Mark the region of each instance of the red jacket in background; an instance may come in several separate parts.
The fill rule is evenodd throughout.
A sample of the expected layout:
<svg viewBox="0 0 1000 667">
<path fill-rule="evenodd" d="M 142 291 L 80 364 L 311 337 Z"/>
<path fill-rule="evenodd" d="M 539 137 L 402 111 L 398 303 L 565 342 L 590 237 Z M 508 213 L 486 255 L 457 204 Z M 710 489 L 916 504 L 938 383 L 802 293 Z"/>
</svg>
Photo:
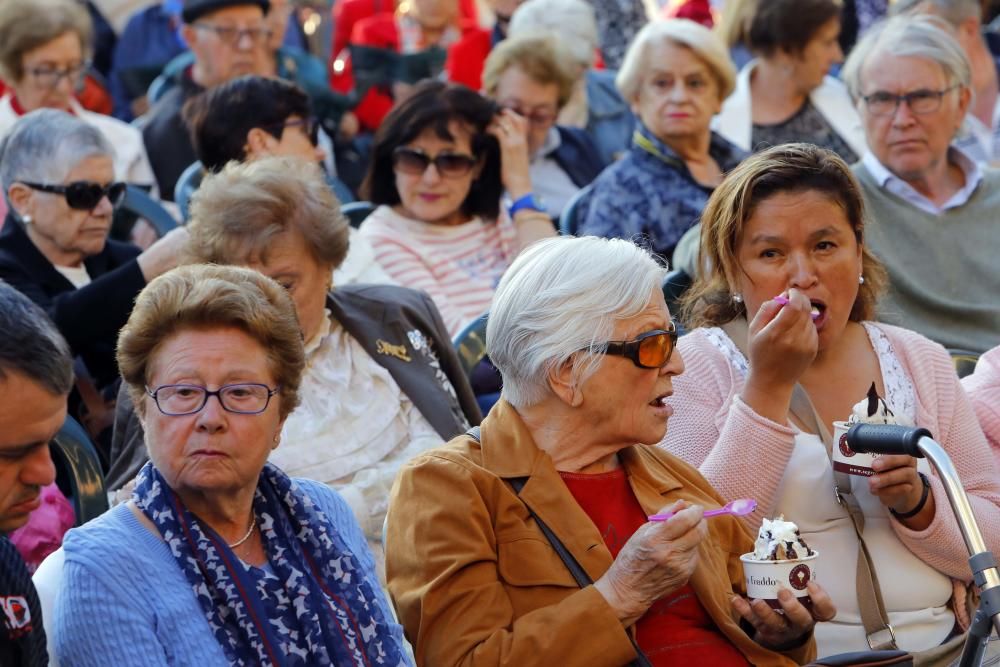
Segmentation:
<svg viewBox="0 0 1000 667">
<path fill-rule="evenodd" d="M 383 13 L 362 20 L 355 25 L 350 44 L 385 49 L 397 52 L 401 49 L 399 30 L 395 15 L 390 13 Z M 373 131 L 377 129 L 392 107 L 394 102 L 391 96 L 385 92 L 373 88 L 368 90 L 354 111 L 363 129 Z M 337 92 L 348 93 L 354 88 L 355 81 L 349 52 L 344 51 L 331 69 L 331 87 Z M 461 19 L 459 27 L 463 32 L 480 30 L 474 23 Z"/>
<path fill-rule="evenodd" d="M 380 13 L 393 13 L 395 9 L 395 0 L 336 0 L 332 10 L 334 33 L 331 53 L 333 58 L 337 58 L 350 42 L 355 25 L 362 20 Z M 478 15 L 475 0 L 459 0 L 459 15 L 463 21 L 478 22 Z"/>
</svg>

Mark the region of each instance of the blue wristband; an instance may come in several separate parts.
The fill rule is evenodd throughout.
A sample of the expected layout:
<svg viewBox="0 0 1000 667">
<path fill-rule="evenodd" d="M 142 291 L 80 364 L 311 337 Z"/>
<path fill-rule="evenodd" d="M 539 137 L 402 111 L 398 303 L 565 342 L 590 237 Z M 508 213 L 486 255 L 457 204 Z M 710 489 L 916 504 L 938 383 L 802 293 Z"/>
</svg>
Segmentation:
<svg viewBox="0 0 1000 667">
<path fill-rule="evenodd" d="M 509 216 L 512 218 L 519 211 L 524 209 L 545 212 L 544 206 L 536 199 L 533 193 L 529 193 L 524 195 L 511 203 L 508 209 Z"/>
</svg>

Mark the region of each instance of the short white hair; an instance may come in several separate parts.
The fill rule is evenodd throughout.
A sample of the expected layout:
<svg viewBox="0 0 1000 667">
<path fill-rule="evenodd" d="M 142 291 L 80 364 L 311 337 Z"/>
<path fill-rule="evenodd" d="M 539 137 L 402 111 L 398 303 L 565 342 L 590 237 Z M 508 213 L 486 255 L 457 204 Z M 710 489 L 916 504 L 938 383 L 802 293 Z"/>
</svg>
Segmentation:
<svg viewBox="0 0 1000 667">
<path fill-rule="evenodd" d="M 596 371 L 605 356 L 600 351 L 613 334 L 616 322 L 637 316 L 649 306 L 654 289 L 660 289 L 668 269 L 650 253 L 628 240 L 563 236 L 536 242 L 519 255 L 500 281 L 494 296 L 487 324 L 486 345 L 490 358 L 503 377 L 502 396 L 515 407 L 525 407 L 537 404 L 552 392 L 548 383 L 549 372 L 577 356 L 573 363 L 572 382 L 579 387 Z"/>
<path fill-rule="evenodd" d="M 982 7 L 979 0 L 895 0 L 890 6 L 890 16 L 916 14 L 927 9 L 932 9 L 935 15 L 939 16 L 948 22 L 953 27 L 957 28 L 965 21 L 974 17 L 978 22 L 982 22 Z"/>
<path fill-rule="evenodd" d="M 584 0 L 529 0 L 517 8 L 513 14 L 508 30 L 508 37 L 542 34 L 549 36 L 558 36 L 577 64 L 588 69 L 592 66 L 599 43 L 599 35 L 593 7 Z"/>
<path fill-rule="evenodd" d="M 643 73 L 649 69 L 649 54 L 655 44 L 672 43 L 689 49 L 706 64 L 717 82 L 720 101 L 728 97 L 735 87 L 736 71 L 725 46 L 718 35 L 711 30 L 693 21 L 685 19 L 667 19 L 647 23 L 637 34 L 628 48 L 616 78 L 616 85 L 623 98 L 630 103 L 634 101 L 640 88 Z"/>
<path fill-rule="evenodd" d="M 38 109 L 23 116 L 15 122 L 0 151 L 0 182 L 5 193 L 14 182 L 24 181 L 54 184 L 62 182 L 73 168 L 85 158 L 95 156 L 106 156 L 114 158 L 114 148 L 100 131 L 87 123 L 64 111 L 52 109 Z"/>
<path fill-rule="evenodd" d="M 869 60 L 880 55 L 918 58 L 937 63 L 942 69 L 950 85 L 957 85 L 968 89 L 971 84 L 971 67 L 965 52 L 940 18 L 927 15 L 913 16 L 898 16 L 879 23 L 869 29 L 856 45 L 845 62 L 842 72 L 843 79 L 853 99 L 857 101 L 863 93 L 862 71 Z"/>
</svg>

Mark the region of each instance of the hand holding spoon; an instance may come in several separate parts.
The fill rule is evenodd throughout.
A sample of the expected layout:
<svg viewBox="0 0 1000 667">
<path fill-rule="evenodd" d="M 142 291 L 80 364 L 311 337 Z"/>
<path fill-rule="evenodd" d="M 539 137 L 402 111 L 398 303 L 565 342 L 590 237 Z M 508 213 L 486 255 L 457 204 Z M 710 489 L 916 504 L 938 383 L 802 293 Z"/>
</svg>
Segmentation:
<svg viewBox="0 0 1000 667">
<path fill-rule="evenodd" d="M 737 499 L 729 502 L 724 506 L 717 509 L 705 511 L 703 517 L 707 518 L 729 514 L 736 516 L 743 516 L 751 513 L 757 508 L 757 502 L 752 499 Z M 648 521 L 666 521 L 675 514 L 667 511 L 666 513 L 655 514 L 648 517 Z"/>
</svg>

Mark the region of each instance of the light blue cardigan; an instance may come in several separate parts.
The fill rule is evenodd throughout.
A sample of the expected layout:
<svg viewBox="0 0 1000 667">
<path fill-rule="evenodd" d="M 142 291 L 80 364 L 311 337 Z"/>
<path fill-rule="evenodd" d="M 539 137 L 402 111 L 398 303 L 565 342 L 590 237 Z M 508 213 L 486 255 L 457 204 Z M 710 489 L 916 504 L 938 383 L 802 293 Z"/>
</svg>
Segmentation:
<svg viewBox="0 0 1000 667">
<path fill-rule="evenodd" d="M 54 631 L 57 657 L 62 665 L 85 666 L 226 665 L 225 657 L 190 586 L 165 543 L 141 523 L 124 503 L 64 537 L 65 562 L 54 620 L 46 619 L 47 631 Z M 301 489 L 326 513 L 366 572 L 388 619 L 394 618 L 377 578 L 374 560 L 348 504 L 335 492 L 314 481 L 294 479 Z M 394 623 L 393 631 L 405 646 L 401 627 Z"/>
</svg>

